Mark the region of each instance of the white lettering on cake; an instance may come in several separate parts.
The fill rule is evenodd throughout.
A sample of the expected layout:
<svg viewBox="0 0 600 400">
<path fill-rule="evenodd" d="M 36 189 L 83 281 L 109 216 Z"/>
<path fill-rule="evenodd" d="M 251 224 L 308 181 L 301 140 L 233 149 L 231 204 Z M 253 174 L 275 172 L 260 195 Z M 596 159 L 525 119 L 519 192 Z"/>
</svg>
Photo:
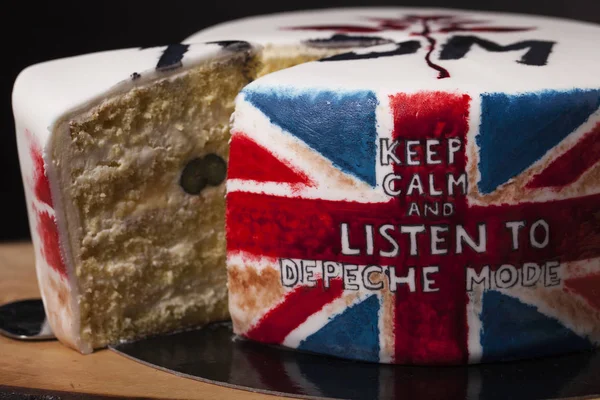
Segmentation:
<svg viewBox="0 0 600 400">
<path fill-rule="evenodd" d="M 315 271 L 317 267 L 317 262 L 313 260 L 302 260 L 301 263 L 302 270 L 304 279 L 303 280 L 306 286 L 312 287 L 316 286 L 316 282 Z"/>
<path fill-rule="evenodd" d="M 505 226 L 511 230 L 512 240 L 512 249 L 515 250 L 519 249 L 519 230 L 525 226 L 525 222 L 523 221 L 510 221 L 505 223 Z"/>
<path fill-rule="evenodd" d="M 532 246 L 536 248 L 545 248 L 549 243 L 549 226 L 547 222 L 541 219 L 532 224 L 530 231 L 530 241 Z M 538 232 L 538 227 L 541 227 L 543 232 L 544 237 L 542 241 L 538 241 L 536 237 L 536 232 Z"/>
<path fill-rule="evenodd" d="M 397 157 L 394 152 L 399 143 L 398 141 L 394 140 L 390 146 L 389 139 L 385 138 L 380 138 L 380 147 L 381 151 L 380 156 L 380 161 L 381 165 L 386 166 L 391 163 L 396 165 L 400 165 L 401 161 Z"/>
<path fill-rule="evenodd" d="M 404 276 L 396 276 L 396 269 L 394 266 L 390 266 L 388 271 L 389 273 L 389 284 L 391 292 L 396 292 L 399 285 L 407 285 L 410 293 L 415 292 L 416 288 L 415 279 L 415 274 L 414 267 L 408 268 L 408 273 Z"/>
<path fill-rule="evenodd" d="M 497 288 L 503 289 L 507 289 L 513 287 L 517 282 L 519 278 L 519 274 L 516 268 L 512 265 L 508 264 L 503 264 L 495 273 L 495 284 Z"/>
<path fill-rule="evenodd" d="M 423 292 L 435 292 L 439 291 L 439 288 L 432 287 L 435 283 L 435 281 L 429 276 L 431 275 L 439 272 L 439 267 L 437 266 L 427 266 L 429 267 L 424 267 L 422 271 L 423 275 Z"/>
<path fill-rule="evenodd" d="M 490 286 L 489 277 L 489 266 L 485 265 L 478 274 L 475 269 L 471 268 L 466 268 L 466 278 L 467 282 L 466 287 L 467 292 L 472 292 L 474 284 L 479 285 L 483 285 L 483 288 L 487 290 Z"/>
<path fill-rule="evenodd" d="M 450 165 L 455 164 L 456 154 L 463 149 L 463 142 L 460 137 L 445 138 L 443 143 L 440 139 L 431 138 L 425 139 L 399 139 L 391 140 L 387 138 L 379 138 L 380 158 L 379 158 L 381 166 L 396 165 L 406 165 L 410 166 L 431 165 L 439 165 L 443 163 Z M 440 151 L 440 147 L 446 147 L 447 150 L 444 158 Z"/>
<path fill-rule="evenodd" d="M 459 138 L 449 138 L 448 141 L 448 164 L 452 165 L 453 163 L 454 165 L 455 158 L 455 154 L 462 149 L 462 140 Z"/>
<path fill-rule="evenodd" d="M 406 151 L 406 163 L 407 165 L 416 166 L 421 164 L 420 160 L 415 158 L 418 154 L 415 148 L 416 146 L 420 145 L 420 141 L 418 140 L 407 140 L 406 143 L 405 147 Z"/>
<path fill-rule="evenodd" d="M 299 271 L 298 267 L 294 261 L 290 259 L 281 259 L 279 260 L 281 275 L 281 279 L 283 287 L 292 287 L 299 283 Z"/>
<path fill-rule="evenodd" d="M 396 189 L 394 182 L 402 179 L 402 177 L 398 175 L 391 173 L 385 176 L 382 186 L 383 186 L 384 193 L 389 196 L 397 196 L 401 194 L 403 192 L 399 189 Z"/>
<path fill-rule="evenodd" d="M 538 281 L 541 275 L 542 269 L 537 263 L 529 262 L 524 263 L 521 271 L 522 277 L 521 282 L 523 286 L 527 287 L 534 286 Z"/>
<path fill-rule="evenodd" d="M 388 233 L 389 230 L 393 230 L 395 229 L 394 225 L 388 224 L 383 224 L 379 229 L 379 233 L 392 247 L 390 251 L 380 250 L 379 254 L 383 257 L 396 257 L 399 252 L 399 247 L 397 241 L 390 235 Z"/>
<path fill-rule="evenodd" d="M 546 263 L 545 274 L 545 286 L 555 286 L 560 284 L 559 272 L 556 270 L 560 267 L 560 263 L 557 261 L 550 261 Z"/>
<path fill-rule="evenodd" d="M 340 277 L 342 274 L 342 267 L 341 263 L 330 261 L 324 261 L 323 264 L 323 284 L 324 288 L 329 288 L 331 280 L 334 278 Z"/>
<path fill-rule="evenodd" d="M 410 250 L 409 254 L 413 256 L 418 255 L 418 249 L 417 234 L 421 233 L 425 231 L 425 225 L 414 225 L 416 226 L 402 225 L 400 231 L 404 234 L 409 234 L 410 238 Z"/>
<path fill-rule="evenodd" d="M 455 187 L 459 186 L 460 190 L 459 195 L 466 195 L 468 190 L 467 181 L 467 174 L 463 173 L 459 175 L 458 179 L 454 176 L 455 175 L 451 173 L 447 175 L 447 191 L 450 196 L 455 196 Z"/>
<path fill-rule="evenodd" d="M 383 270 L 381 266 L 375 265 L 369 265 L 363 269 L 362 275 L 362 279 L 363 285 L 366 289 L 371 290 L 379 290 L 383 289 L 384 285 L 383 280 L 380 279 L 378 282 L 374 282 L 372 277 L 375 273 L 381 277 Z"/>
<path fill-rule="evenodd" d="M 345 290 L 359 290 L 360 286 L 356 283 L 358 280 L 358 266 L 351 264 L 343 264 L 343 286 Z"/>
<path fill-rule="evenodd" d="M 434 165 L 443 163 L 441 159 L 434 159 L 434 156 L 438 156 L 437 150 L 433 150 L 433 146 L 439 146 L 440 142 L 439 140 L 435 139 L 428 139 L 426 142 L 426 163 L 430 165 Z"/>
<path fill-rule="evenodd" d="M 444 193 L 442 192 L 444 191 L 436 189 L 435 184 L 435 176 L 434 174 L 430 174 L 429 177 L 429 194 L 432 196 L 440 196 Z"/>
<path fill-rule="evenodd" d="M 448 254 L 448 249 L 440 247 L 438 246 L 446 242 L 446 237 L 439 237 L 440 233 L 448 232 L 449 228 L 446 226 L 431 226 L 431 254 L 434 255 Z"/>
<path fill-rule="evenodd" d="M 348 224 L 346 223 L 342 223 L 341 226 L 341 234 L 342 250 L 342 254 L 347 255 L 359 255 L 360 253 L 360 249 L 352 248 L 350 246 L 349 239 L 349 235 Z"/>
<path fill-rule="evenodd" d="M 486 232 L 486 224 L 478 224 L 478 241 L 476 242 L 466 231 L 462 225 L 456 225 L 456 254 L 463 254 L 463 243 L 478 253 L 485 253 L 487 245 Z"/>
</svg>

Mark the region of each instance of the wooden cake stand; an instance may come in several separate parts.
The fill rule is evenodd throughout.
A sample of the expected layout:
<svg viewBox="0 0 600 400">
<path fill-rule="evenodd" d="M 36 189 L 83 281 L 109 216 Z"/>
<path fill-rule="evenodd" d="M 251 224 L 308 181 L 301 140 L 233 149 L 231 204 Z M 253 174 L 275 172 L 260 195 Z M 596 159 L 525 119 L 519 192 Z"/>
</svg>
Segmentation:
<svg viewBox="0 0 600 400">
<path fill-rule="evenodd" d="M 181 399 L 207 399 L 266 400 L 279 397 L 232 389 L 188 379 L 157 370 L 128 359 L 108 350 L 104 350 L 85 356 L 63 346 L 57 341 L 31 342 L 20 342 L 0 336 L 0 398 L 30 399 L 37 398 L 83 399 L 103 397 Z M 33 249 L 31 243 L 0 244 L 0 305 L 17 300 L 40 297 L 35 273 Z"/>
<path fill-rule="evenodd" d="M 552 358 L 454 368 L 432 368 L 409 366 L 390 366 L 333 359 L 261 345 L 248 341 L 235 341 L 227 324 L 213 324 L 201 329 L 121 344 L 115 347 L 115 351 L 103 350 L 84 356 L 62 345 L 57 341 L 31 342 L 16 341 L 0 336 L 0 399 L 95 399 L 100 397 L 182 399 L 274 399 L 274 396 L 236 389 L 195 380 L 199 379 L 226 385 L 313 398 L 356 398 L 372 400 L 373 396 L 383 399 L 473 399 L 482 400 L 512 398 L 524 400 L 539 399 L 596 398 L 600 390 L 600 352 L 575 354 Z M 39 297 L 34 267 L 33 249 L 30 243 L 0 244 L 0 304 Z"/>
</svg>

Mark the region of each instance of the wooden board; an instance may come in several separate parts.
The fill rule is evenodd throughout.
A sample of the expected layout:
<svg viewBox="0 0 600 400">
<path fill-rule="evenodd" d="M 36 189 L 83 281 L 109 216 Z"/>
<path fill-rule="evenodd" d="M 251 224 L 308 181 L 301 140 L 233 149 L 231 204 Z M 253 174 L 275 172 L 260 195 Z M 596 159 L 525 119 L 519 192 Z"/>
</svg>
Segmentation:
<svg viewBox="0 0 600 400">
<path fill-rule="evenodd" d="M 148 367 L 125 358 L 111 351 L 103 350 L 85 356 L 61 345 L 58 341 L 36 342 L 21 342 L 8 339 L 0 336 L 0 398 L 7 393 L 25 393 L 37 396 L 48 394 L 45 390 L 110 396 L 180 399 L 211 399 L 270 400 L 278 397 L 225 388 L 180 377 Z M 35 274 L 33 250 L 30 243 L 0 244 L 0 304 L 16 300 L 30 298 L 40 298 Z"/>
</svg>

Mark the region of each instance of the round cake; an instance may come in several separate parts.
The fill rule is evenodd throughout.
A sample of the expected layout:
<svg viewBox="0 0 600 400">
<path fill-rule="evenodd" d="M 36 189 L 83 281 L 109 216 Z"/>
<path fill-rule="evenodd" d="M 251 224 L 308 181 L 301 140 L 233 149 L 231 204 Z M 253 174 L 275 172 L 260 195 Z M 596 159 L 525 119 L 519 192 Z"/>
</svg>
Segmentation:
<svg viewBox="0 0 600 400">
<path fill-rule="evenodd" d="M 600 279 L 600 58 L 596 53 L 599 26 L 550 18 L 456 10 L 397 8 L 358 8 L 309 11 L 248 18 L 203 30 L 178 44 L 162 48 L 99 53 L 37 65 L 23 72 L 15 85 L 14 102 L 19 148 L 41 289 L 52 327 L 62 341 L 85 353 L 117 341 L 195 326 L 231 316 L 235 333 L 253 340 L 343 358 L 396 364 L 461 364 L 517 359 L 593 349 L 600 342 L 600 296 L 595 286 Z"/>
</svg>

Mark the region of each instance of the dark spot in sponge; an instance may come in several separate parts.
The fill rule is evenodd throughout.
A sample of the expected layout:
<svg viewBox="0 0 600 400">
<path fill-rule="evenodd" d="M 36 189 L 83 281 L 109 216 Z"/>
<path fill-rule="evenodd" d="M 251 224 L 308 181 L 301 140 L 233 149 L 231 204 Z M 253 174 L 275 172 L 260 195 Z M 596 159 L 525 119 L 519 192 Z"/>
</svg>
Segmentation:
<svg viewBox="0 0 600 400">
<path fill-rule="evenodd" d="M 184 168 L 180 178 L 180 185 L 184 191 L 190 194 L 195 195 L 199 194 L 206 186 L 218 186 L 226 179 L 227 166 L 225 161 L 219 156 L 215 154 L 209 154 L 202 158 L 195 158 L 188 162 Z"/>
<path fill-rule="evenodd" d="M 203 163 L 201 158 L 195 158 L 187 163 L 181 175 L 180 181 L 180 185 L 187 193 L 192 194 L 199 194 L 205 186 L 206 188 L 207 182 L 203 172 Z"/>
<path fill-rule="evenodd" d="M 205 176 L 209 185 L 216 186 L 221 184 L 225 179 L 227 171 L 227 166 L 224 160 L 219 156 L 215 154 L 209 154 L 204 157 L 204 166 Z"/>
</svg>

